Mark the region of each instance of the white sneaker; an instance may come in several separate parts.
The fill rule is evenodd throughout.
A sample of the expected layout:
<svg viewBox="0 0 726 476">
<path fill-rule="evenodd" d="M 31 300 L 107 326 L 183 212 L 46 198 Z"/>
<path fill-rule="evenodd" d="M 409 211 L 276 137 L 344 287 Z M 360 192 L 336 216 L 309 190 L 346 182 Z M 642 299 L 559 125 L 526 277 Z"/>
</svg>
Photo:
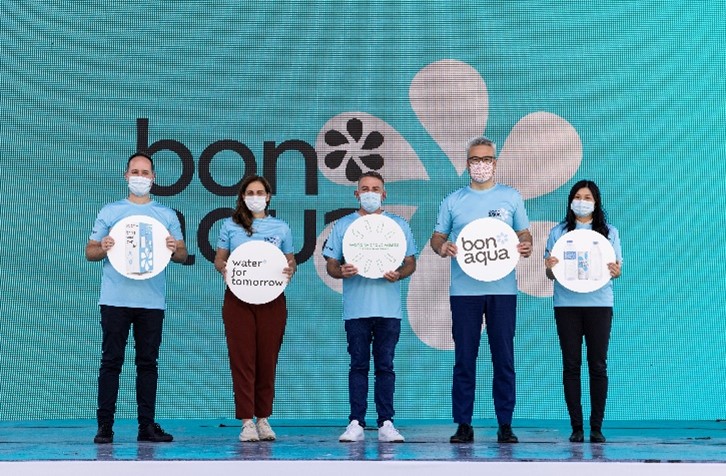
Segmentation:
<svg viewBox="0 0 726 476">
<path fill-rule="evenodd" d="M 387 419 L 383 424 L 378 430 L 378 440 L 381 442 L 402 443 L 406 440 L 393 425 L 391 421 Z"/>
<path fill-rule="evenodd" d="M 256 442 L 260 440 L 257 429 L 253 420 L 245 420 L 243 423 L 242 430 L 239 436 L 239 440 L 243 442 Z"/>
<path fill-rule="evenodd" d="M 345 432 L 340 436 L 339 441 L 342 442 L 353 442 L 362 441 L 365 439 L 364 428 L 359 424 L 358 420 L 352 420 L 347 427 Z"/>
<path fill-rule="evenodd" d="M 276 435 L 272 429 L 269 423 L 267 418 L 258 418 L 257 423 L 257 431 L 260 441 L 273 441 L 276 439 Z"/>
</svg>

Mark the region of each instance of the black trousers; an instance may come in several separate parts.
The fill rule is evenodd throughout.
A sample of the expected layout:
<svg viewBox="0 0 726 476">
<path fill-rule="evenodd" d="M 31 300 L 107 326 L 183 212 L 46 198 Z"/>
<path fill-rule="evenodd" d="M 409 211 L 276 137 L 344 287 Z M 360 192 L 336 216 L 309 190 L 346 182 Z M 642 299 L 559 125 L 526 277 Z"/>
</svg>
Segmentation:
<svg viewBox="0 0 726 476">
<path fill-rule="evenodd" d="M 113 423 L 119 388 L 119 378 L 124 361 L 128 337 L 132 324 L 135 347 L 136 382 L 136 397 L 139 424 L 146 424 L 154 422 L 158 374 L 157 362 L 161 343 L 164 310 L 107 306 L 101 305 L 101 323 L 103 335 L 101 364 L 98 380 L 98 402 L 97 417 L 98 423 Z"/>
<path fill-rule="evenodd" d="M 572 427 L 583 427 L 583 416 L 581 398 L 582 341 L 584 336 L 587 350 L 587 359 L 589 376 L 591 409 L 590 424 L 591 429 L 600 429 L 603 423 L 608 387 L 607 364 L 607 354 L 611 330 L 613 311 L 611 307 L 555 307 L 554 310 L 562 356 L 564 393 Z"/>
</svg>

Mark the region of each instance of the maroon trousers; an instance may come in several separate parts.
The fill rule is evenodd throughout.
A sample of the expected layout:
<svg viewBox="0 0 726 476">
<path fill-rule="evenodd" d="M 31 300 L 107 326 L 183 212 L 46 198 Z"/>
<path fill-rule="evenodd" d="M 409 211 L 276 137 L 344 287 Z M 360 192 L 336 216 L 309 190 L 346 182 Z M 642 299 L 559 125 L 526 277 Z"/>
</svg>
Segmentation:
<svg viewBox="0 0 726 476">
<path fill-rule="evenodd" d="M 285 329 L 287 315 L 286 302 L 284 294 L 269 303 L 256 305 L 242 302 L 228 288 L 225 292 L 222 312 L 229 355 L 235 402 L 235 414 L 237 419 L 265 418 L 271 416 L 274 392 L 276 367 Z"/>
</svg>

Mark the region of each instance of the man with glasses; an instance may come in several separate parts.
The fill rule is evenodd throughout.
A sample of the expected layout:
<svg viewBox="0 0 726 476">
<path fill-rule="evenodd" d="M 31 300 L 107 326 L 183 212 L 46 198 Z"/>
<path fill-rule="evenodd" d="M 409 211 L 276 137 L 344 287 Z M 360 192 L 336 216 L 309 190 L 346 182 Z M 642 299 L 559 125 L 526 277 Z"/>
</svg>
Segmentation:
<svg viewBox="0 0 726 476">
<path fill-rule="evenodd" d="M 517 287 L 515 270 L 499 280 L 489 282 L 479 281 L 467 275 L 461 268 L 456 259 L 451 259 L 450 303 L 452 318 L 452 333 L 455 345 L 455 360 L 452 389 L 452 411 L 454 422 L 458 424 L 457 432 L 449 439 L 453 443 L 471 443 L 474 439 L 472 421 L 476 383 L 476 364 L 484 318 L 492 358 L 493 370 L 492 394 L 499 427 L 497 437 L 499 443 L 514 443 L 519 442 L 511 427 L 515 399 L 514 340 L 515 331 Z M 530 257 L 532 250 L 532 237 L 528 229 L 529 223 L 522 196 L 514 188 L 495 182 L 496 160 L 496 144 L 484 137 L 476 137 L 467 144 L 467 167 L 471 180 L 469 185 L 454 192 L 443 200 L 439 210 L 436 227 L 430 241 L 432 249 L 442 258 L 455 257 L 458 251 L 455 243 L 459 234 L 466 225 L 475 220 L 488 217 L 500 219 L 513 228 L 519 239 L 517 249 L 522 257 Z"/>
</svg>

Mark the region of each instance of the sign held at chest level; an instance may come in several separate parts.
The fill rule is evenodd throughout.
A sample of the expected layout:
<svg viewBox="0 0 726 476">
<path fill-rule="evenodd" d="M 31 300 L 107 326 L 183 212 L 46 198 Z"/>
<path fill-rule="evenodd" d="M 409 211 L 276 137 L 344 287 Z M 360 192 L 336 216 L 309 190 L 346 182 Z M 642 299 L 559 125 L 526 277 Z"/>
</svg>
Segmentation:
<svg viewBox="0 0 726 476">
<path fill-rule="evenodd" d="M 477 280 L 488 282 L 495 281 L 506 276 L 515 268 L 520 256 L 517 247 L 519 240 L 513 229 L 503 221 L 493 218 L 482 218 L 473 221 L 465 226 L 459 234 L 456 241 L 458 250 L 456 258 L 459 265 L 467 275 Z"/>
<path fill-rule="evenodd" d="M 171 252 L 166 245 L 166 239 L 169 233 L 165 226 L 153 217 L 142 215 L 134 215 L 123 218 L 110 228 L 109 235 L 114 239 L 115 244 L 107 253 L 109 261 L 115 270 L 127 278 L 137 280 L 145 280 L 153 277 L 164 271 L 171 258 Z"/>
<path fill-rule="evenodd" d="M 282 270 L 288 266 L 286 257 L 280 249 L 273 245 L 264 241 L 255 240 L 246 242 L 234 249 L 227 260 L 225 280 L 231 292 L 244 302 L 251 304 L 264 304 L 272 301 L 282 294 L 288 283 L 288 279 Z"/>
</svg>

